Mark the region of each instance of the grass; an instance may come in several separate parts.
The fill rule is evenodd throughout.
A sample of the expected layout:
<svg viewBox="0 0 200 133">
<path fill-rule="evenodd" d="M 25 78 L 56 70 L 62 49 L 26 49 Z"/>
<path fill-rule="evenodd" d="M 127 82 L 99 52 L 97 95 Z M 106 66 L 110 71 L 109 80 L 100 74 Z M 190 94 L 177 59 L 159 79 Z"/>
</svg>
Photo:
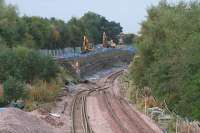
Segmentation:
<svg viewBox="0 0 200 133">
<path fill-rule="evenodd" d="M 3 97 L 3 89 L 1 83 L 0 86 L 0 97 Z"/>
<path fill-rule="evenodd" d="M 29 85 L 27 91 L 28 89 L 28 97 L 26 101 L 25 99 L 25 110 L 30 111 L 34 110 L 40 107 L 45 104 L 51 105 L 51 103 L 53 103 L 61 90 L 60 84 L 59 84 L 56 82 L 51 82 L 49 83 L 45 81 L 38 81 L 33 85 Z M 48 111 L 50 108 L 51 107 L 48 107 Z"/>
</svg>

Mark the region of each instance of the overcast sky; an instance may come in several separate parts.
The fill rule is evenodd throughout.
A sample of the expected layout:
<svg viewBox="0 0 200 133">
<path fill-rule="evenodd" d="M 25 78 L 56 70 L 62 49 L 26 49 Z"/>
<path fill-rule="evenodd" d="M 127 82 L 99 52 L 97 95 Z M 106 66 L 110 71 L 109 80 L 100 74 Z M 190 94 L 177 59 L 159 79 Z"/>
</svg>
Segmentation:
<svg viewBox="0 0 200 133">
<path fill-rule="evenodd" d="M 145 16 L 147 16 L 146 11 L 146 9 L 152 5 L 157 5 L 159 1 L 160 0 L 6 0 L 7 3 L 11 3 L 17 5 L 18 8 L 21 15 L 35 16 L 50 17 L 55 17 L 67 21 L 73 16 L 78 17 L 82 16 L 85 12 L 91 11 L 99 14 L 106 17 L 107 19 L 117 21 L 115 22 L 120 22 L 123 28 L 124 32 L 131 32 L 136 33 L 139 31 L 140 27 L 140 23 L 144 20 L 145 20 Z M 180 0 L 167 0 L 171 2 L 176 2 Z"/>
</svg>

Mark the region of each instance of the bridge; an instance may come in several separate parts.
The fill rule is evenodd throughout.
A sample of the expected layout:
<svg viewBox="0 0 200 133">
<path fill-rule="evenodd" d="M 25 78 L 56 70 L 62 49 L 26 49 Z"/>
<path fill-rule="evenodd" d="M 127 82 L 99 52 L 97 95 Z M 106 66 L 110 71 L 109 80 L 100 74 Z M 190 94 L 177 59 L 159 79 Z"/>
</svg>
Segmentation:
<svg viewBox="0 0 200 133">
<path fill-rule="evenodd" d="M 89 53 L 83 54 L 79 54 L 71 57 L 59 56 L 55 57 L 55 58 L 58 62 L 59 63 L 66 68 L 71 72 L 75 74 L 80 76 L 80 78 L 84 78 L 82 77 L 87 76 L 94 74 L 99 71 L 106 69 L 108 69 L 114 66 L 125 65 L 129 64 L 131 62 L 135 52 L 135 49 L 128 47 L 124 48 L 109 48 L 97 49 L 94 51 Z"/>
</svg>

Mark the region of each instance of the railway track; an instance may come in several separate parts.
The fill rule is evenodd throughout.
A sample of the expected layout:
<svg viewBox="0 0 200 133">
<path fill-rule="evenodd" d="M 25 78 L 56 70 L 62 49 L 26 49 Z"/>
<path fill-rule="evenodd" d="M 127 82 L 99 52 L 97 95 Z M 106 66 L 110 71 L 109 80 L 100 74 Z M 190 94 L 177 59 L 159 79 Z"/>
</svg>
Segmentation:
<svg viewBox="0 0 200 133">
<path fill-rule="evenodd" d="M 112 100 L 108 100 L 111 98 L 108 98 L 111 97 L 115 98 L 116 97 L 114 92 L 113 87 L 114 82 L 118 77 L 119 76 L 123 73 L 123 70 L 119 71 L 110 75 L 110 76 L 106 78 L 108 79 L 106 79 L 104 84 L 107 85 L 111 86 L 108 88 L 111 89 L 112 94 L 107 90 L 103 91 L 103 94 L 102 92 L 104 102 L 109 114 L 112 118 L 114 122 L 115 122 L 119 129 L 121 133 L 129 133 L 129 132 L 126 127 L 125 127 L 123 123 L 124 123 L 124 121 L 120 119 L 120 118 L 113 107 L 113 105 L 111 101 Z M 109 94 L 109 97 L 108 97 L 108 96 Z"/>
<path fill-rule="evenodd" d="M 112 94 L 108 93 L 110 92 L 105 92 L 104 95 L 106 101 L 105 101 L 108 107 L 110 111 L 108 112 L 112 113 L 111 115 L 112 117 L 115 116 L 115 120 L 120 127 L 122 133 L 133 133 L 131 132 L 138 133 L 146 133 L 147 129 L 148 131 L 148 133 L 154 133 L 154 132 L 147 124 L 143 122 L 142 118 L 132 109 L 127 101 L 120 97 L 115 95 L 114 89 L 114 82 L 116 79 L 123 71 L 118 71 L 118 72 L 113 74 L 109 76 L 105 82 L 105 84 L 109 84 Z M 121 112 L 123 113 L 123 119 L 121 119 L 118 116 L 117 112 Z M 114 97 L 110 96 L 113 99 L 109 101 L 108 94 L 110 95 L 114 95 L 112 96 Z M 114 108 L 113 110 L 114 103 L 116 107 L 117 105 L 117 111 Z M 125 119 L 126 119 L 126 121 L 122 121 Z"/>
<path fill-rule="evenodd" d="M 96 93 L 101 95 L 104 106 L 106 108 L 109 115 L 112 121 L 114 122 L 120 133 L 148 133 L 154 133 L 154 131 L 147 125 L 137 113 L 137 112 L 133 111 L 128 102 L 122 98 L 121 98 L 114 93 L 114 82 L 123 72 L 123 70 L 121 70 L 108 76 L 103 83 L 99 87 L 96 83 L 92 83 L 87 87 L 90 89 L 80 91 L 75 95 L 73 103 L 71 117 L 72 115 L 72 133 L 93 133 L 93 132 L 89 124 L 87 111 L 87 107 L 86 100 L 89 95 L 92 95 Z"/>
<path fill-rule="evenodd" d="M 89 124 L 87 110 L 87 106 L 86 102 L 87 96 L 93 94 L 91 93 L 103 91 L 108 89 L 109 87 L 106 86 L 106 84 L 100 87 L 95 84 L 93 84 L 88 87 L 90 88 L 86 90 L 82 90 L 77 93 L 74 97 L 71 110 L 72 126 L 72 133 L 93 133 L 93 132 Z M 112 74 L 108 77 L 106 82 L 114 81 L 112 80 L 121 74 L 123 71 L 119 71 L 113 74 Z"/>
<path fill-rule="evenodd" d="M 91 90 L 83 90 L 79 92 L 75 95 L 73 102 L 71 111 L 72 125 L 72 133 L 92 133 L 92 131 L 89 125 L 87 110 L 86 99 L 90 91 L 93 91 Z"/>
</svg>

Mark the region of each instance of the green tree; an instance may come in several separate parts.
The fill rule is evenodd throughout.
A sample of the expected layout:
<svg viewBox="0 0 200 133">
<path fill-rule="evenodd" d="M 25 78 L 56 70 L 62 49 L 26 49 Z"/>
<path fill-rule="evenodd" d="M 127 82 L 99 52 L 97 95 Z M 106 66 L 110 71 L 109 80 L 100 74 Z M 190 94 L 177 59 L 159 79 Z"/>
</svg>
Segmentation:
<svg viewBox="0 0 200 133">
<path fill-rule="evenodd" d="M 118 35 L 122 32 L 122 28 L 119 23 L 117 23 L 113 21 L 109 22 L 106 18 L 98 14 L 91 12 L 86 12 L 83 17 L 80 18 L 80 20 L 83 24 L 85 28 L 85 32 L 86 31 L 89 38 L 94 44 L 98 44 L 102 43 L 102 40 L 103 32 L 106 32 L 108 39 L 112 39 L 116 42 L 118 42 Z"/>
<path fill-rule="evenodd" d="M 154 95 L 161 101 L 166 100 L 167 103 L 170 109 L 177 112 L 181 115 L 191 117 L 194 119 L 200 119 L 198 103 L 199 95 L 200 94 L 198 89 L 199 85 L 199 81 L 200 61 L 200 55 L 199 50 L 200 36 L 198 28 L 200 25 L 199 21 L 200 15 L 200 4 L 198 1 L 188 2 L 189 3 L 182 2 L 172 5 L 165 1 L 161 1 L 158 6 L 154 6 L 148 9 L 148 15 L 147 20 L 142 23 L 142 27 L 140 33 L 141 35 L 138 37 L 137 44 L 139 58 L 135 60 L 131 68 L 131 73 L 134 80 L 139 87 L 138 88 L 142 89 L 146 86 L 150 87 Z M 190 101 L 190 110 L 188 110 L 188 106 L 184 106 Z"/>
<path fill-rule="evenodd" d="M 42 80 L 49 80 L 56 77 L 56 76 L 59 71 L 58 66 L 54 60 L 51 57 L 45 56 L 34 50 L 32 50 L 22 47 L 16 47 L 18 48 L 10 49 L 4 49 L 4 51 L 0 52 L 0 81 L 4 81 L 8 79 L 9 76 L 11 76 L 17 79 L 22 81 L 31 83 L 32 82 L 39 79 Z"/>
<path fill-rule="evenodd" d="M 3 84 L 4 91 L 4 95 L 5 99 L 8 101 L 9 104 L 11 101 L 16 101 L 21 98 L 23 97 L 25 88 L 24 84 L 18 81 L 14 78 L 13 77 L 9 77 Z"/>
<path fill-rule="evenodd" d="M 0 3 L 0 37 L 3 38 L 4 42 L 10 47 L 14 46 L 15 45 L 16 33 L 16 25 L 17 27 L 16 22 L 18 17 L 17 15 L 16 8 L 14 6 L 10 5 L 6 5 L 4 1 L 5 0 L 1 0 Z"/>
<path fill-rule="evenodd" d="M 69 42 L 71 47 L 73 47 L 73 48 L 82 46 L 83 38 L 84 35 L 86 35 L 85 27 L 84 27 L 82 22 L 75 18 L 73 18 L 68 22 L 67 27 L 69 34 L 70 32 L 69 37 Z"/>
</svg>

